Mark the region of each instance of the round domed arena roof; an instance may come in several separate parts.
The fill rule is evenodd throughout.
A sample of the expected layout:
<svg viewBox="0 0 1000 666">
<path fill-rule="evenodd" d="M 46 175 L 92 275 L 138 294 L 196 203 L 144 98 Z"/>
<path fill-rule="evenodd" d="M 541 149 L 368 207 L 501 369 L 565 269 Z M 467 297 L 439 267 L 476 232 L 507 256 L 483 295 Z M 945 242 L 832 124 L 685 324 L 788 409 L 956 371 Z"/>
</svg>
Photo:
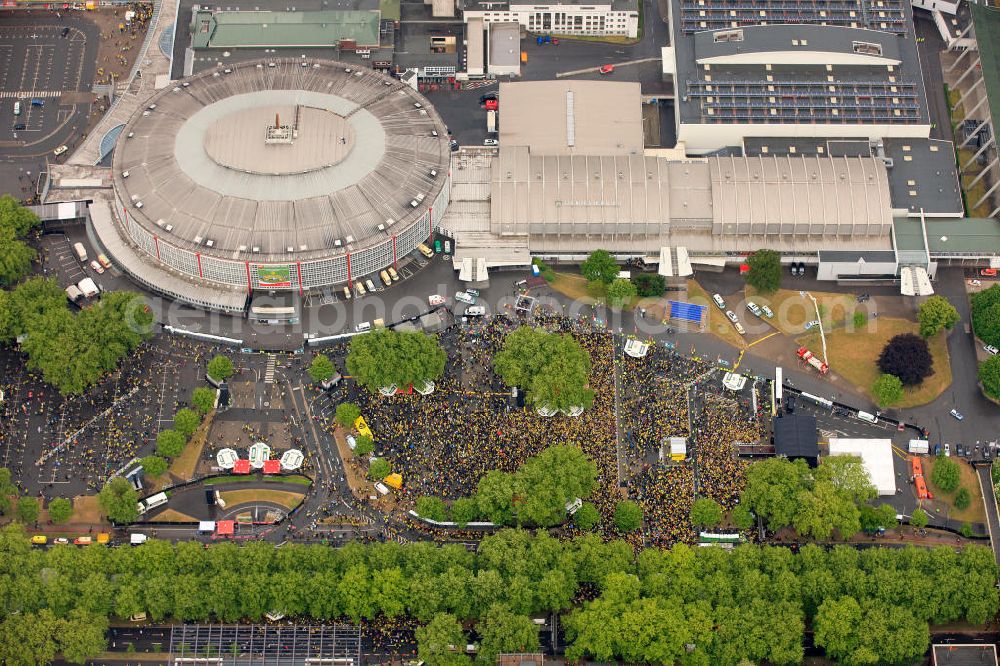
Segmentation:
<svg viewBox="0 0 1000 666">
<path fill-rule="evenodd" d="M 433 107 L 418 93 L 394 78 L 367 69 L 331 61 L 281 59 L 246 63 L 208 71 L 159 92 L 128 121 L 115 148 L 113 162 L 116 191 L 130 218 L 171 244 L 200 253 L 233 260 L 302 260 L 327 256 L 349 246 L 357 250 L 384 241 L 387 233 L 398 233 L 423 216 L 443 188 L 451 159 L 447 130 Z"/>
</svg>

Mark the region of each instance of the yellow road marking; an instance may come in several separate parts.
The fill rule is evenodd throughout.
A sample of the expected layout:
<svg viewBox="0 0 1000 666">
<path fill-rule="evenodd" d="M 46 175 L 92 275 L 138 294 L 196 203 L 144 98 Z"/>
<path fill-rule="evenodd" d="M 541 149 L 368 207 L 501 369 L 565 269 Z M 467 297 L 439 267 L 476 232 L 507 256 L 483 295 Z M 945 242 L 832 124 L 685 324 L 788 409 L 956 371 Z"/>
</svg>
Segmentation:
<svg viewBox="0 0 1000 666">
<path fill-rule="evenodd" d="M 750 343 L 746 346 L 751 347 L 772 337 L 779 334 L 779 331 L 775 331 L 765 336 L 754 341 Z"/>
</svg>

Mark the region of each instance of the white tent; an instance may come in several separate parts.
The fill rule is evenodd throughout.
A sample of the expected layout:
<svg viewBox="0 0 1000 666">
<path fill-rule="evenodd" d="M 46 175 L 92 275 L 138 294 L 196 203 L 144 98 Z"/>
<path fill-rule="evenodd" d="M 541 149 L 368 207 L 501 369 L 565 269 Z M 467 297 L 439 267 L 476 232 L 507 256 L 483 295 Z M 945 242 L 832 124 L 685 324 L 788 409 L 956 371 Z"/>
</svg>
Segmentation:
<svg viewBox="0 0 1000 666">
<path fill-rule="evenodd" d="M 879 496 L 888 496 L 896 494 L 896 485 L 893 461 L 892 443 L 891 439 L 864 439 L 830 438 L 829 443 L 829 452 L 831 456 L 840 455 L 851 455 L 860 457 L 864 466 L 877 490 Z"/>
<path fill-rule="evenodd" d="M 252 444 L 249 450 L 249 458 L 251 465 L 254 469 L 259 469 L 263 467 L 265 461 L 269 459 L 271 453 L 271 449 L 266 443 L 260 442 Z"/>
<path fill-rule="evenodd" d="M 233 469 L 235 462 L 238 458 L 237 452 L 231 448 L 225 448 L 217 452 L 216 460 L 219 467 L 223 469 Z"/>
<path fill-rule="evenodd" d="M 289 449 L 283 453 L 280 459 L 281 468 L 287 471 L 291 471 L 299 469 L 304 459 L 304 457 L 301 451 L 297 449 Z"/>
</svg>

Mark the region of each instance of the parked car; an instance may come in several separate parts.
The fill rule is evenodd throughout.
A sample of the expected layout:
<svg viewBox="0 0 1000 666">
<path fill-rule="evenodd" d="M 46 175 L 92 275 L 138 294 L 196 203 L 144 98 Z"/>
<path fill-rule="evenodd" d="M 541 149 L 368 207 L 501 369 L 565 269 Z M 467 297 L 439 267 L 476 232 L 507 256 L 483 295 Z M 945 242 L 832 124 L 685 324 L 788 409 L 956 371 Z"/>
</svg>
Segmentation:
<svg viewBox="0 0 1000 666">
<path fill-rule="evenodd" d="M 352 434 L 348 434 L 345 439 L 348 445 L 351 450 L 355 450 L 357 443 L 355 438 Z"/>
<path fill-rule="evenodd" d="M 739 323 L 738 317 L 737 316 L 733 311 L 729 310 L 728 309 L 725 313 L 727 317 L 728 318 L 734 323 Z"/>
<path fill-rule="evenodd" d="M 958 420 L 963 420 L 964 416 L 956 409 L 952 409 L 949 413 L 953 417 Z"/>
<path fill-rule="evenodd" d="M 774 312 L 766 305 L 761 305 L 760 308 L 766 318 L 771 319 L 774 317 Z"/>
<path fill-rule="evenodd" d="M 720 294 L 713 294 L 712 298 L 716 305 L 722 310 L 726 310 L 726 304 L 723 298 Z"/>
<path fill-rule="evenodd" d="M 933 450 L 933 454 L 936 456 L 940 456 L 942 451 L 942 449 L 941 444 L 935 444 Z"/>
<path fill-rule="evenodd" d="M 484 146 L 498 146 L 499 144 L 498 139 L 487 138 L 485 139 L 484 140 Z"/>
<path fill-rule="evenodd" d="M 956 446 L 956 455 L 960 457 L 964 457 L 965 455 L 965 449 L 961 443 L 957 443 Z"/>
<path fill-rule="evenodd" d="M 99 274 L 103 274 L 105 269 L 101 265 L 97 260 L 92 260 L 90 263 L 90 267 Z"/>
<path fill-rule="evenodd" d="M 814 327 L 819 326 L 820 324 L 819 320 L 813 320 L 808 322 L 804 325 L 805 330 L 809 330 Z"/>
<path fill-rule="evenodd" d="M 740 335 L 745 335 L 746 332 L 742 325 L 738 322 L 734 322 L 734 327 Z"/>
<path fill-rule="evenodd" d="M 469 293 L 460 291 L 455 294 L 455 300 L 471 305 L 475 304 L 476 298 Z"/>
<path fill-rule="evenodd" d="M 992 345 L 986 345 L 982 348 L 988 353 L 994 355 L 1000 353 L 1000 350 L 996 347 Z"/>
<path fill-rule="evenodd" d="M 429 306 L 434 307 L 442 305 L 445 303 L 445 298 L 437 294 L 433 294 L 428 297 Z"/>
<path fill-rule="evenodd" d="M 26 124 L 24 123 L 16 123 L 13 127 L 14 131 L 19 131 L 26 130 Z"/>
<path fill-rule="evenodd" d="M 751 301 L 746 304 L 746 308 L 754 315 L 760 317 L 762 316 L 762 312 L 759 306 L 758 306 L 753 302 Z"/>
<path fill-rule="evenodd" d="M 950 446 L 948 443 L 944 443 L 944 456 L 946 457 L 950 457 L 951 453 Z"/>
<path fill-rule="evenodd" d="M 31 537 L 31 543 L 34 545 L 45 545 L 48 540 L 47 536 L 43 535 L 35 535 Z"/>
<path fill-rule="evenodd" d="M 599 72 L 602 75 L 606 75 L 614 73 L 614 65 L 610 64 L 605 64 L 600 67 Z"/>
</svg>

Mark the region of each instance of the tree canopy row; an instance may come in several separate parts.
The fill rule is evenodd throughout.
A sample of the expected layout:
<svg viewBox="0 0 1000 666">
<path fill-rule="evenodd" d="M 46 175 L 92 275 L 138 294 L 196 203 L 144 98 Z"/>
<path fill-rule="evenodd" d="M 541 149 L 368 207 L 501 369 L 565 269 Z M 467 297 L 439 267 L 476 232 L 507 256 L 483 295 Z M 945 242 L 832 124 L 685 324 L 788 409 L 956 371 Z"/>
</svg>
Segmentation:
<svg viewBox="0 0 1000 666">
<path fill-rule="evenodd" d="M 458 545 L 437 546 L 427 542 L 367 544 L 351 543 L 338 549 L 322 545 L 251 543 L 246 545 L 151 541 L 137 548 L 73 547 L 34 549 L 18 525 L 0 531 L 0 602 L 5 614 L 0 630 L 0 663 L 39 663 L 53 640 L 24 633 L 77 617 L 124 618 L 145 611 L 153 621 L 217 621 L 258 620 L 268 611 L 279 610 L 294 618 L 362 620 L 409 617 L 453 632 L 453 620 L 473 622 L 482 639 L 478 659 L 493 664 L 497 651 L 532 651 L 538 643 L 523 631 L 532 614 L 565 612 L 569 656 L 693 665 L 733 665 L 744 659 L 790 665 L 801 660 L 804 627 L 812 626 L 818 643 L 846 663 L 896 662 L 922 654 L 928 646 L 928 625 L 963 620 L 981 624 L 997 612 L 996 568 L 990 551 L 982 546 L 897 549 L 805 546 L 796 554 L 784 548 L 743 545 L 731 551 L 678 545 L 669 550 L 647 549 L 637 554 L 623 541 L 605 542 L 593 534 L 562 542 L 541 531 L 506 530 L 484 539 L 475 554 Z M 436 643 L 424 630 L 421 651 L 433 650 Z"/>
</svg>

